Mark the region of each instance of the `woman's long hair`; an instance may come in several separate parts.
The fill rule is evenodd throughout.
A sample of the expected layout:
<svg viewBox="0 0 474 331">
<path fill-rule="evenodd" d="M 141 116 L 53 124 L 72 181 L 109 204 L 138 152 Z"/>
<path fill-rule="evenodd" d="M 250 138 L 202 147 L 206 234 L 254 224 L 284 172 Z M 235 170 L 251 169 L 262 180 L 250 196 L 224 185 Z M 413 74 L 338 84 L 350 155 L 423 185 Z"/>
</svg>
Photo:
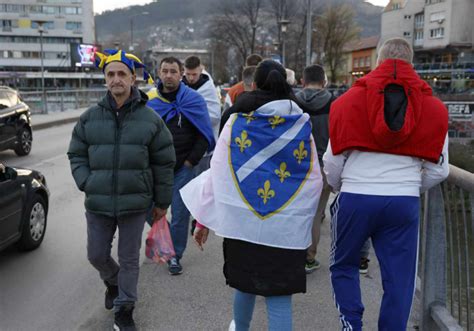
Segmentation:
<svg viewBox="0 0 474 331">
<path fill-rule="evenodd" d="M 291 86 L 287 83 L 286 78 L 286 70 L 282 65 L 275 61 L 267 59 L 261 62 L 257 67 L 255 73 L 254 80 L 258 89 L 271 92 L 280 99 L 289 99 L 295 101 L 295 97 Z"/>
</svg>

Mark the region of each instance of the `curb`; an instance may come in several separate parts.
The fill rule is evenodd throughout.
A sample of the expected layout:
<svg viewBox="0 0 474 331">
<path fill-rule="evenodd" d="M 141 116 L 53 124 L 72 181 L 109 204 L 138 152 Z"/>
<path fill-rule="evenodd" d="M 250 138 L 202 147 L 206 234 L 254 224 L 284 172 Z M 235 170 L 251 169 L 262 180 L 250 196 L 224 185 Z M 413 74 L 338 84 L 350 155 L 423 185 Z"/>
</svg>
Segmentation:
<svg viewBox="0 0 474 331">
<path fill-rule="evenodd" d="M 79 119 L 80 115 L 76 117 L 67 118 L 63 119 L 55 120 L 48 122 L 41 123 L 32 125 L 33 130 L 40 130 L 52 127 L 70 123 L 75 122 Z"/>
</svg>

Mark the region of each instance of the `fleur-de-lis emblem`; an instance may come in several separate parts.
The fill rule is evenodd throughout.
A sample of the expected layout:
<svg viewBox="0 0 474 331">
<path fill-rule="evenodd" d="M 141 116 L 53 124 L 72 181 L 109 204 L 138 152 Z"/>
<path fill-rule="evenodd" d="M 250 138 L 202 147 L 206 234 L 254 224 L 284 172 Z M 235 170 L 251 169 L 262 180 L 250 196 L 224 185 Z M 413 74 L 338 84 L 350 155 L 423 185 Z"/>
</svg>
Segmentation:
<svg viewBox="0 0 474 331">
<path fill-rule="evenodd" d="M 256 119 L 255 115 L 254 117 L 253 114 L 254 116 L 254 111 L 251 112 L 247 114 L 242 114 L 243 117 L 247 119 L 246 123 L 248 124 L 252 121 Z"/>
<path fill-rule="evenodd" d="M 284 123 L 285 121 L 285 119 L 280 116 L 274 116 L 270 118 L 269 117 L 269 122 L 272 128 L 273 129 L 280 124 Z"/>
<path fill-rule="evenodd" d="M 275 170 L 275 172 L 278 176 L 280 178 L 280 182 L 283 183 L 285 179 L 291 175 L 290 172 L 286 171 L 287 167 L 287 164 L 284 162 L 282 162 L 279 169 Z"/>
<path fill-rule="evenodd" d="M 306 149 L 305 151 L 304 145 L 304 141 L 301 141 L 299 145 L 299 149 L 294 150 L 293 154 L 296 158 L 298 162 L 298 164 L 301 164 L 301 161 L 308 156 L 308 153 Z"/>
<path fill-rule="evenodd" d="M 275 195 L 275 191 L 270 188 L 270 181 L 268 180 L 266 180 L 264 184 L 264 188 L 259 188 L 257 192 L 258 195 L 263 199 L 263 203 L 266 204 L 268 200 L 274 197 Z"/>
<path fill-rule="evenodd" d="M 244 150 L 252 145 L 252 141 L 248 139 L 248 136 L 247 131 L 243 130 L 240 137 L 236 137 L 235 140 L 236 144 L 240 147 L 240 152 L 243 152 Z"/>
</svg>

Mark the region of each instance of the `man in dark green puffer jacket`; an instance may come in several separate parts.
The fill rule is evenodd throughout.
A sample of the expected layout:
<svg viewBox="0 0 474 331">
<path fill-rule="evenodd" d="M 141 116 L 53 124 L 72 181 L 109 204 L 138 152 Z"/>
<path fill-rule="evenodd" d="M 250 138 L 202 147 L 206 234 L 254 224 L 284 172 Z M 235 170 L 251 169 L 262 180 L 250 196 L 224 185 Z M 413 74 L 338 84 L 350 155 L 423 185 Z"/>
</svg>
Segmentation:
<svg viewBox="0 0 474 331">
<path fill-rule="evenodd" d="M 105 58 L 103 65 L 108 92 L 102 101 L 82 114 L 74 129 L 68 152 L 73 176 L 78 188 L 85 193 L 85 201 L 88 237 L 88 259 L 99 272 L 107 287 L 105 304 L 107 309 L 112 309 L 115 305 L 115 327 L 119 330 L 135 330 L 132 314 L 134 305 L 137 299 L 137 288 L 141 240 L 147 212 L 154 202 L 154 219 L 158 219 L 165 214 L 171 202 L 175 161 L 175 153 L 171 134 L 162 119 L 151 109 L 146 106 L 148 98 L 144 93 L 134 87 L 136 62 L 129 61 L 126 53 L 119 51 Z M 119 236 L 118 251 L 119 265 L 110 255 L 113 236 L 118 226 Z"/>
</svg>

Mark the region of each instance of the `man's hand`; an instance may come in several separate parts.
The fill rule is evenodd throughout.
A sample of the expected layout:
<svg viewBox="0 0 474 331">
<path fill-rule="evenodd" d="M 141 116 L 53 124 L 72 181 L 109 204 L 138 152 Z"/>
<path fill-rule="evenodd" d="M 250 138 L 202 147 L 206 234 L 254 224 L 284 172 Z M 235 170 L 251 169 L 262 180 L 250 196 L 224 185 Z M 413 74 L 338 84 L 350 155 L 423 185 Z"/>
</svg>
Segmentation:
<svg viewBox="0 0 474 331">
<path fill-rule="evenodd" d="M 166 215 L 167 211 L 167 209 L 163 209 L 156 207 L 153 210 L 153 220 L 155 221 L 159 220 L 164 216 Z"/>
<path fill-rule="evenodd" d="M 4 165 L 1 163 L 0 164 L 0 173 L 4 173 L 6 169 Z"/>
<path fill-rule="evenodd" d="M 185 160 L 184 165 L 185 166 L 189 168 L 193 168 L 193 167 L 192 163 L 187 160 Z"/>
<path fill-rule="evenodd" d="M 207 228 L 200 228 L 196 227 L 194 231 L 193 237 L 195 242 L 199 248 L 203 251 L 203 246 L 206 242 L 208 237 L 209 231 L 209 229 Z"/>
</svg>

